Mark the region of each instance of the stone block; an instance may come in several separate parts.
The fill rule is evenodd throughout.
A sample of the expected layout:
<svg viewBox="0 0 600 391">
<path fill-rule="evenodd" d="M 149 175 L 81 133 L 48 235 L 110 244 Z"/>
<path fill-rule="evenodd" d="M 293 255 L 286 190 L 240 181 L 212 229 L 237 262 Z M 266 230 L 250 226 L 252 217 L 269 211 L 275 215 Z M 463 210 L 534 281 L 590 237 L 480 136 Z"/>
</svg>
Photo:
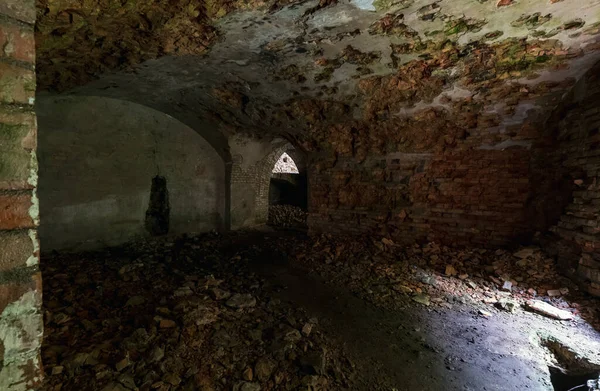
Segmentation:
<svg viewBox="0 0 600 391">
<path fill-rule="evenodd" d="M 24 192 L 0 194 L 0 230 L 7 230 L 31 228 L 35 228 L 35 223 L 29 212 L 32 205 L 32 195 L 30 191 Z"/>
<path fill-rule="evenodd" d="M 36 15 L 35 0 L 3 0 L 0 3 L 0 13 L 23 22 L 31 24 L 34 24 L 36 20 Z"/>
<path fill-rule="evenodd" d="M 0 62 L 0 103 L 31 105 L 34 104 L 36 84 L 34 71 L 14 65 Z"/>
<path fill-rule="evenodd" d="M 27 231 L 18 231 L 16 232 L 0 232 L 0 247 L 2 250 L 0 253 L 0 272 L 8 271 L 17 267 L 23 267 L 28 266 L 27 264 L 28 260 L 35 260 L 39 255 L 33 253 L 36 252 L 33 240 L 37 240 L 37 238 L 32 239 Z"/>
<path fill-rule="evenodd" d="M 0 52 L 0 57 L 4 57 L 33 64 L 35 60 L 35 42 L 33 28 L 32 26 L 26 27 L 16 24 L 0 23 L 0 48 L 2 49 Z"/>
</svg>

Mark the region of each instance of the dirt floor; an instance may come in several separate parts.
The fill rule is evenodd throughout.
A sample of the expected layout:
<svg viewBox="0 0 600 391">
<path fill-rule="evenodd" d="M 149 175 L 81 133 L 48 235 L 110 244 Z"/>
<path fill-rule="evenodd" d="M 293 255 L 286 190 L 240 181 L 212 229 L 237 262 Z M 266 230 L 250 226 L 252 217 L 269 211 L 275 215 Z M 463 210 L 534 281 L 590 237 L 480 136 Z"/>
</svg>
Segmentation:
<svg viewBox="0 0 600 391">
<path fill-rule="evenodd" d="M 600 372 L 599 304 L 556 273 L 553 261 L 533 246 L 512 252 L 475 249 L 454 250 L 432 244 L 401 247 L 384 238 L 334 238 L 327 236 L 307 237 L 297 233 L 258 231 L 220 235 L 216 234 L 145 241 L 96 252 L 47 254 L 43 258 L 45 332 L 42 356 L 46 372 L 45 390 L 403 390 L 568 390 Z M 528 309 L 532 300 L 540 300 L 574 318 L 560 321 Z"/>
</svg>

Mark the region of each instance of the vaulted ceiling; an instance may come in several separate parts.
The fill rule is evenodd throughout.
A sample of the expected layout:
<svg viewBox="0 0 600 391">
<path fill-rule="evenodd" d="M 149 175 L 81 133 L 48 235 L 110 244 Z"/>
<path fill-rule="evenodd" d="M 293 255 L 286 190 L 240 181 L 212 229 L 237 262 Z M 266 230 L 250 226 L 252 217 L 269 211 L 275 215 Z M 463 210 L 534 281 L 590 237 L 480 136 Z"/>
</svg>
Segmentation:
<svg viewBox="0 0 600 391">
<path fill-rule="evenodd" d="M 185 0 L 38 0 L 37 46 L 39 95 L 63 93 L 112 97 L 134 101 L 168 113 L 200 131 L 218 148 L 229 133 L 281 134 L 311 149 L 329 146 L 341 153 L 357 149 L 357 139 L 369 142 L 369 151 L 403 150 L 418 151 L 443 147 L 470 136 L 483 146 L 500 143 L 529 127 L 540 126 L 578 79 L 600 59 L 600 0 L 395 0 L 247 1 L 211 0 L 204 2 Z"/>
</svg>

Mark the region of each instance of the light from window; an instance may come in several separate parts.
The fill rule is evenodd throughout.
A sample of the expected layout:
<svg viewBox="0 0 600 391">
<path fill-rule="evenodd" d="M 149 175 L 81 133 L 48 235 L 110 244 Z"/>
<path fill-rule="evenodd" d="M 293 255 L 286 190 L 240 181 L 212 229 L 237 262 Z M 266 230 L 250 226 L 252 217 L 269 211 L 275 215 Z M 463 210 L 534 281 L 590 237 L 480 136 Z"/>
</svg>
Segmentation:
<svg viewBox="0 0 600 391">
<path fill-rule="evenodd" d="M 299 174 L 299 171 L 294 161 L 288 154 L 284 152 L 276 163 L 272 172 L 275 173 L 284 173 Z"/>
</svg>

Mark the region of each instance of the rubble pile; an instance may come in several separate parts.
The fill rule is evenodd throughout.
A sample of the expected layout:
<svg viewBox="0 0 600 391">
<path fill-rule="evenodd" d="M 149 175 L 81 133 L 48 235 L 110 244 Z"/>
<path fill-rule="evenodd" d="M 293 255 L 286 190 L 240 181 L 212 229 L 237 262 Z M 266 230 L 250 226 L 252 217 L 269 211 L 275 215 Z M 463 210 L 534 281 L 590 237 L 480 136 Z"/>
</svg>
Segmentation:
<svg viewBox="0 0 600 391">
<path fill-rule="evenodd" d="M 291 390 L 352 390 L 358 379 L 353 363 L 329 335 L 320 330 L 327 322 L 308 315 L 303 309 L 278 299 L 278 293 L 283 287 L 260 273 L 261 265 L 288 261 L 287 267 L 315 274 L 337 286 L 343 286 L 375 305 L 391 311 L 423 305 L 441 311 L 468 311 L 487 318 L 500 311 L 514 313 L 525 310 L 563 322 L 578 322 L 582 317 L 595 328 L 600 329 L 597 299 L 589 297 L 557 272 L 554 261 L 534 246 L 517 250 L 453 249 L 432 243 L 401 246 L 386 238 L 362 237 L 305 236 L 281 232 L 237 233 L 145 241 L 96 252 L 47 255 L 43 261 L 45 329 L 42 357 L 47 375 L 44 391 L 73 390 L 223 390 L 246 391 Z"/>
<path fill-rule="evenodd" d="M 572 281 L 557 272 L 555 261 L 537 247 L 525 247 L 517 251 L 478 249 L 455 249 L 431 243 L 421 245 L 401 246 L 386 238 L 379 240 L 371 238 L 334 238 L 328 234 L 317 237 L 296 251 L 295 264 L 309 271 L 315 272 L 325 279 L 341 283 L 370 302 L 388 309 L 405 308 L 415 302 L 428 306 L 444 307 L 449 309 L 462 304 L 469 304 L 484 312 L 495 311 L 517 312 L 520 308 L 532 310 L 559 319 L 570 319 L 577 316 L 584 318 L 595 327 L 600 328 L 597 310 L 597 300 L 580 291 Z M 541 302 L 549 305 L 557 311 L 538 311 L 539 307 L 547 309 Z"/>
<path fill-rule="evenodd" d="M 48 391 L 71 390 L 123 391 L 128 390 L 230 390 L 244 391 L 287 390 L 339 390 L 351 388 L 352 365 L 345 355 L 320 332 L 318 319 L 308 317 L 304 311 L 281 302 L 272 295 L 275 288 L 248 269 L 249 260 L 261 255 L 256 246 L 246 246 L 239 250 L 217 233 L 199 237 L 149 241 L 97 252 L 47 255 L 43 261 L 45 330 L 42 358 L 47 376 L 44 389 Z"/>
<path fill-rule="evenodd" d="M 272 205 L 269 207 L 268 224 L 275 227 L 290 228 L 302 228 L 306 227 L 308 213 L 299 207 L 291 205 Z"/>
</svg>

